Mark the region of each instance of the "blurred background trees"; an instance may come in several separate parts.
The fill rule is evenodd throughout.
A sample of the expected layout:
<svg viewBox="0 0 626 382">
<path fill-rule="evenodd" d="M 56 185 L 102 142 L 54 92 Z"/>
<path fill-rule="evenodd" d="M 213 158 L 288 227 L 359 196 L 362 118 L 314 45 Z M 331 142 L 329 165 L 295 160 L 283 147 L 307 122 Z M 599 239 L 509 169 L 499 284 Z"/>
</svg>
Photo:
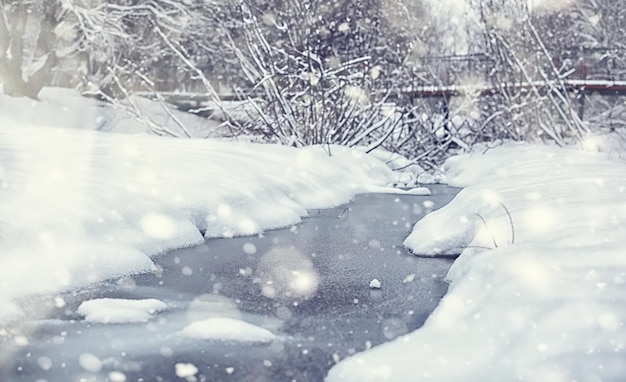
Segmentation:
<svg viewBox="0 0 626 382">
<path fill-rule="evenodd" d="M 55 29 L 60 20 L 58 5 L 53 0 L 35 1 L 1 1 L 0 6 L 0 66 L 0 75 L 3 81 L 5 93 L 16 96 L 26 96 L 35 98 L 43 86 L 49 83 L 52 69 L 57 63 L 56 36 Z"/>
<path fill-rule="evenodd" d="M 35 98 L 45 85 L 75 87 L 113 103 L 137 92 L 151 92 L 158 98 L 164 92 L 191 92 L 207 96 L 235 133 L 253 134 L 265 140 L 297 145 L 335 143 L 387 148 L 434 166 L 451 150 L 503 139 L 554 141 L 561 145 L 581 138 L 590 130 L 622 128 L 626 122 L 623 96 L 573 91 L 564 81 L 575 80 L 625 81 L 626 0 L 366 0 L 357 2 L 346 0 L 184 0 L 4 0 L 0 1 L 0 73 L 5 94 Z M 224 100 L 238 99 L 250 103 L 246 118 L 232 118 L 221 106 Z M 459 90 L 424 97 L 414 90 L 426 88 Z"/>
</svg>

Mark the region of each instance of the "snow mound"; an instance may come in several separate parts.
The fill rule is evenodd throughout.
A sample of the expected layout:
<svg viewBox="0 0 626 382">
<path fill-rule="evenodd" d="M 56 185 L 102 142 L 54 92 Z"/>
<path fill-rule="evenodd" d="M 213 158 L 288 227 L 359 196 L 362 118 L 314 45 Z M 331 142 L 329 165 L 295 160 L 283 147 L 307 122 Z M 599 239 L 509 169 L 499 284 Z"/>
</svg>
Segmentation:
<svg viewBox="0 0 626 382">
<path fill-rule="evenodd" d="M 81 304 L 78 309 L 78 313 L 84 316 L 86 321 L 98 323 L 112 324 L 117 323 L 127 323 L 146 322 L 157 312 L 165 310 L 168 306 L 163 302 L 156 299 L 141 299 L 139 300 L 125 299 L 103 298 L 86 301 Z"/>
<path fill-rule="evenodd" d="M 215 317 L 191 323 L 182 330 L 181 334 L 187 337 L 208 340 L 267 343 L 274 341 L 277 337 L 270 331 L 264 328 L 239 320 L 231 318 L 227 318 Z"/>
<path fill-rule="evenodd" d="M 422 255 L 461 254 L 448 273 L 449 291 L 422 328 L 399 339 L 341 362 L 330 371 L 327 381 L 508 381 L 521 380 L 534 382 L 586 380 L 621 381 L 626 378 L 626 163 L 613 155 L 539 146 L 520 145 L 490 150 L 484 155 L 474 154 L 455 157 L 446 162 L 447 179 L 451 184 L 465 187 L 452 202 L 420 220 L 404 243 L 415 253 Z"/>
</svg>

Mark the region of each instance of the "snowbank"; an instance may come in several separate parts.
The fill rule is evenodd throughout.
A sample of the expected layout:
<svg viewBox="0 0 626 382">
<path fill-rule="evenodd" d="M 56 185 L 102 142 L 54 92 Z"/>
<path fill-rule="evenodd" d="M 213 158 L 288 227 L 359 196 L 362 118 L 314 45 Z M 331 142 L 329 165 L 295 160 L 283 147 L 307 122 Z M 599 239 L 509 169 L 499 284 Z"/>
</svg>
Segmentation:
<svg viewBox="0 0 626 382">
<path fill-rule="evenodd" d="M 273 333 L 266 329 L 246 322 L 230 318 L 216 317 L 194 322 L 188 325 L 181 331 L 181 335 L 191 338 L 195 338 L 207 340 L 231 341 L 238 342 L 247 342 L 268 343 L 273 341 L 277 338 Z"/>
<path fill-rule="evenodd" d="M 526 381 L 547 382 L 582 381 L 624 381 L 626 373 L 626 162 L 611 155 L 537 146 L 521 145 L 490 150 L 486 153 L 453 157 L 446 164 L 448 183 L 465 187 L 450 204 L 422 219 L 404 243 L 417 254 L 430 255 L 462 252 L 448 274 L 450 290 L 423 328 L 389 343 L 343 361 L 330 371 L 327 381 Z"/>
<path fill-rule="evenodd" d="M 126 110 L 112 107 L 111 104 L 91 98 L 82 97 L 76 89 L 70 89 L 46 87 L 41 90 L 39 101 L 29 99 L 10 97 L 0 93 L 0 115 L 8 116 L 16 122 L 25 125 L 38 125 L 57 126 L 85 130 L 95 130 L 129 134 L 146 133 L 146 125 L 132 114 L 138 114 L 146 122 L 150 122 L 161 127 L 174 135 L 184 137 L 186 133 L 180 128 L 180 122 L 192 137 L 219 137 L 219 123 L 187 113 L 179 112 L 175 108 L 141 97 L 133 96 L 123 104 Z"/>
<path fill-rule="evenodd" d="M 103 298 L 85 301 L 78 308 L 78 313 L 84 316 L 86 321 L 100 323 L 127 323 L 146 322 L 157 312 L 165 310 L 168 306 L 163 302 L 156 299 L 124 299 Z"/>
<path fill-rule="evenodd" d="M 328 207 L 346 202 L 356 194 L 388 184 L 392 178 L 391 170 L 381 162 L 358 151 L 333 146 L 330 158 L 321 146 L 298 149 L 281 146 L 194 139 L 174 139 L 142 135 L 108 134 L 92 131 L 26 124 L 22 118 L 13 119 L 9 113 L 0 116 L 0 322 L 16 318 L 20 312 L 11 301 L 29 294 L 55 292 L 111 277 L 149 271 L 154 267 L 150 257 L 172 248 L 195 245 L 207 237 L 225 237 L 254 234 L 266 229 L 291 225 L 307 214 L 307 209 Z"/>
</svg>

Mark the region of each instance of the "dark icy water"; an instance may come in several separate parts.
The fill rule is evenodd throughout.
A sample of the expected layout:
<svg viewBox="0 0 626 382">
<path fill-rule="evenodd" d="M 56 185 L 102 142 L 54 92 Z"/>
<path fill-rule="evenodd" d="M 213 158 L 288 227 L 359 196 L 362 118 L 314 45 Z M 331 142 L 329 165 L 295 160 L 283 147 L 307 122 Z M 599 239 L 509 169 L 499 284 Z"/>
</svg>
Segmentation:
<svg viewBox="0 0 626 382">
<path fill-rule="evenodd" d="M 17 326 L 5 329 L 0 342 L 0 381 L 320 381 L 338 360 L 419 328 L 446 292 L 447 286 L 443 279 L 453 260 L 415 257 L 400 245 L 415 222 L 428 212 L 446 204 L 459 190 L 443 186 L 432 186 L 432 196 L 376 194 L 359 195 L 349 204 L 331 209 L 309 211 L 311 216 L 296 226 L 267 232 L 260 236 L 209 240 L 200 246 L 172 251 L 156 259 L 160 272 L 102 282 L 87 289 L 64 294 L 65 306 L 59 307 L 57 296 L 42 296 L 23 302 L 29 317 Z M 168 309 L 155 315 L 149 322 L 137 324 L 96 324 L 87 322 L 75 311 L 82 301 L 103 297 L 138 299 L 156 298 L 166 302 Z M 193 339 L 180 336 L 180 330 L 191 322 L 211 317 L 236 318 L 271 330 L 278 339 L 266 344 Z M 380 281 L 381 289 L 369 288 L 373 279 Z"/>
</svg>

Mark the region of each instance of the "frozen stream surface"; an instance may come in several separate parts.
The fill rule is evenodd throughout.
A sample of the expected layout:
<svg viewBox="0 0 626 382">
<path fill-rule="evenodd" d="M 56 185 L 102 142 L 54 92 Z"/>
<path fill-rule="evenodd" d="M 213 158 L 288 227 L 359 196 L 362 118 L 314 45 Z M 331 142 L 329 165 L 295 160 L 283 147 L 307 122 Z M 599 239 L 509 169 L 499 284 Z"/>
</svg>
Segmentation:
<svg viewBox="0 0 626 382">
<path fill-rule="evenodd" d="M 431 186 L 432 196 L 377 194 L 359 195 L 349 204 L 331 209 L 310 211 L 310 216 L 296 226 L 267 232 L 260 236 L 205 240 L 204 245 L 172 251 L 155 259 L 159 272 L 112 280 L 61 295 L 31 297 L 21 303 L 28 317 L 10 331 L 20 334 L 17 341 L 0 343 L 0 380 L 5 381 L 224 381 L 320 381 L 338 360 L 412 331 L 421 326 L 447 290 L 444 278 L 452 259 L 414 257 L 401 245 L 416 221 L 429 211 L 445 205 L 457 193 L 457 188 Z M 139 322 L 105 323 L 85 319 L 78 308 L 83 302 L 99 298 L 158 299 L 163 306 Z M 191 324 L 214 318 L 234 319 L 250 324 L 271 337 L 241 335 L 221 338 L 209 338 L 188 329 Z"/>
</svg>

